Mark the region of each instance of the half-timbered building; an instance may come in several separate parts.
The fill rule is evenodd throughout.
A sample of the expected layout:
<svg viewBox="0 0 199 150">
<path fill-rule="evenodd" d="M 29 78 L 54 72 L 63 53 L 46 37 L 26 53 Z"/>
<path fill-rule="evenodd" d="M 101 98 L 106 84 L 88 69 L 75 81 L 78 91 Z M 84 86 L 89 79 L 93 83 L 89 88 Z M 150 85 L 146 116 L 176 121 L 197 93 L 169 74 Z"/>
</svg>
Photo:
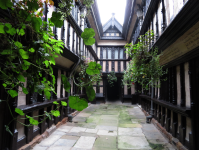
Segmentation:
<svg viewBox="0 0 199 150">
<path fill-rule="evenodd" d="M 96 97 L 93 103 L 105 103 L 110 100 L 119 100 L 123 102 L 126 100 L 131 100 L 132 104 L 139 104 L 146 113 L 151 112 L 151 101 L 153 101 L 153 106 L 154 120 L 172 143 L 177 146 L 180 143 L 189 150 L 199 150 L 199 119 L 198 115 L 199 101 L 199 10 L 199 4 L 198 0 L 126 0 L 126 6 L 124 19 L 124 23 L 120 24 L 113 13 L 111 18 L 102 26 L 100 16 L 100 11 L 96 0 L 92 6 L 90 14 L 84 18 L 80 17 L 84 13 L 86 9 L 80 0 L 74 0 L 74 6 L 69 17 L 65 20 L 62 28 L 52 28 L 56 39 L 61 39 L 65 45 L 63 52 L 62 57 L 56 58 L 56 65 L 53 66 L 56 79 L 56 89 L 57 95 L 52 93 L 50 102 L 42 96 L 32 92 L 27 95 L 20 93 L 18 97 L 11 102 L 12 110 L 19 108 L 23 110 L 26 115 L 33 116 L 42 114 L 45 110 L 50 111 L 54 106 L 53 101 L 68 101 L 68 95 L 74 95 L 77 91 L 75 85 L 71 81 L 72 87 L 70 93 L 65 92 L 61 83 L 61 73 L 69 77 L 71 73 L 77 67 L 82 56 L 98 63 L 102 65 L 102 81 L 93 85 L 96 92 Z M 123 72 L 126 68 L 130 60 L 129 56 L 126 55 L 124 46 L 128 43 L 136 44 L 140 35 L 144 34 L 149 30 L 153 30 L 155 35 L 154 41 L 150 41 L 150 49 L 157 45 L 159 52 L 163 54 L 160 59 L 160 64 L 164 65 L 164 69 L 168 69 L 168 74 L 164 75 L 168 80 L 160 82 L 162 88 L 150 88 L 149 92 L 144 92 L 141 85 L 137 85 L 135 90 L 134 83 L 130 89 L 126 85 L 121 86 L 122 82 Z M 37 126 L 26 127 L 16 122 L 10 123 L 10 129 L 13 134 L 13 137 L 6 131 L 4 126 L 8 123 L 11 117 L 8 112 L 9 110 L 6 105 L 0 102 L 0 149 L 5 150 L 15 150 L 32 141 L 34 138 L 43 133 L 48 129 L 62 121 L 68 115 L 75 111 L 69 108 L 69 106 L 60 108 L 61 116 L 50 120 L 48 119 Z M 95 34 L 96 43 L 91 46 L 85 46 L 81 38 L 81 34 L 85 28 L 92 28 L 95 30 Z M 47 20 L 50 16 L 50 12 L 55 11 L 59 0 L 54 0 L 56 6 L 52 7 L 45 6 L 44 11 L 45 16 L 43 19 Z M 111 71 L 115 72 L 117 79 L 113 87 L 109 87 L 107 76 Z M 5 99 L 5 95 L 4 88 L 1 83 L 0 88 L 0 99 Z M 10 17 L 5 10 L 1 10 L 0 17 Z M 39 122 L 43 120 L 43 117 L 38 117 Z M 151 99 L 151 91 L 155 91 Z M 84 96 L 84 90 L 79 94 Z M 142 92 L 136 93 L 137 88 Z M 24 124 L 29 124 L 25 120 Z"/>
</svg>

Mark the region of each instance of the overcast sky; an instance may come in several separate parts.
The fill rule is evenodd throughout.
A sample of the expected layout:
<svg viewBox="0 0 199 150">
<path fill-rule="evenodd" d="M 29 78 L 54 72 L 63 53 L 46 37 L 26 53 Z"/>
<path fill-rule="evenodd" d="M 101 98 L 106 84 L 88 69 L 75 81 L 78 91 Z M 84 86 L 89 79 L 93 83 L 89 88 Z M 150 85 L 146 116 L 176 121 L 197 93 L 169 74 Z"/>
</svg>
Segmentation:
<svg viewBox="0 0 199 150">
<path fill-rule="evenodd" d="M 119 21 L 121 25 L 123 25 L 124 17 L 125 14 L 126 0 L 97 0 L 98 5 L 99 9 L 100 16 L 102 24 L 103 25 L 112 17 L 112 13 L 115 13 L 115 18 Z"/>
</svg>

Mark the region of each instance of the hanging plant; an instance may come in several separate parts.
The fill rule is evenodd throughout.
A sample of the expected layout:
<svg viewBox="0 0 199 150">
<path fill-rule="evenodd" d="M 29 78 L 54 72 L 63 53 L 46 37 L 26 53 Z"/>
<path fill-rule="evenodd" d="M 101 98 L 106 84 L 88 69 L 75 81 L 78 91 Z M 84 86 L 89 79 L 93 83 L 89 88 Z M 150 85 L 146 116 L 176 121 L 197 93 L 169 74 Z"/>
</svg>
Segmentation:
<svg viewBox="0 0 199 150">
<path fill-rule="evenodd" d="M 111 71 L 107 76 L 108 82 L 111 88 L 112 87 L 114 86 L 114 82 L 118 81 L 117 80 L 117 78 L 114 71 Z"/>
<path fill-rule="evenodd" d="M 167 71 L 163 71 L 163 66 L 160 66 L 159 61 L 161 54 L 158 54 L 158 48 L 156 47 L 151 50 L 149 48 L 151 43 L 149 42 L 153 41 L 154 35 L 152 29 L 145 34 L 146 35 L 141 35 L 138 43 L 133 45 L 132 43 L 126 45 L 125 48 L 126 48 L 126 52 L 132 59 L 124 72 L 123 80 L 123 84 L 130 86 L 128 87 L 132 86 L 132 83 L 136 83 L 136 82 L 142 85 L 144 89 L 148 90 L 150 85 L 151 86 L 155 87 L 154 86 L 158 87 L 161 85 L 153 84 L 160 80 L 160 77 L 167 73 Z M 162 79 L 165 80 L 167 79 Z"/>
</svg>

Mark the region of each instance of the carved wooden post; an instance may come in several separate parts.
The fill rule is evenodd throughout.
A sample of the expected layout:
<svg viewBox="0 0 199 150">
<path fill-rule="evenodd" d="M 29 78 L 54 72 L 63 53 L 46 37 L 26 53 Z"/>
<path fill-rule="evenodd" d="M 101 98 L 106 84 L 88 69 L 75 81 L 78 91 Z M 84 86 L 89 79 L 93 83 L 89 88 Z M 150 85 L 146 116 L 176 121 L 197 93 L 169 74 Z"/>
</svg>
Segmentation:
<svg viewBox="0 0 199 150">
<path fill-rule="evenodd" d="M 179 127 L 179 139 L 182 144 L 185 144 L 186 130 L 186 117 L 185 116 L 181 116 L 181 125 Z"/>
<path fill-rule="evenodd" d="M 26 143 L 28 143 L 32 141 L 33 139 L 33 126 L 29 126 L 25 126 L 25 131 L 26 139 Z M 26 118 L 25 123 L 27 125 L 31 124 L 29 123 L 29 119 L 27 119 Z M 25 114 L 31 117 L 33 116 L 33 115 L 32 111 L 31 113 Z"/>
<path fill-rule="evenodd" d="M 176 75 L 176 67 L 172 67 L 172 104 L 175 105 L 177 104 L 177 88 Z"/>
<path fill-rule="evenodd" d="M 192 150 L 198 149 L 198 138 L 197 133 L 198 129 L 197 125 L 197 121 L 198 115 L 197 117 L 198 108 L 196 106 L 196 98 L 197 90 L 195 82 L 196 82 L 196 73 L 195 69 L 196 65 L 194 60 L 190 60 L 192 61 L 189 61 L 189 73 L 190 87 L 190 91 L 191 107 L 191 126 L 192 128 L 190 134 L 189 132 L 190 148 Z"/>
<path fill-rule="evenodd" d="M 162 107 L 162 111 L 161 122 L 161 126 L 164 127 L 165 125 L 165 107 Z"/>
<path fill-rule="evenodd" d="M 172 130 L 172 134 L 175 138 L 177 135 L 178 121 L 178 114 L 174 112 L 173 113 L 173 119 Z"/>
<path fill-rule="evenodd" d="M 171 112 L 168 108 L 167 110 L 167 114 L 166 121 L 165 129 L 166 127 L 167 132 L 170 132 L 170 128 L 171 118 Z"/>
<path fill-rule="evenodd" d="M 180 80 L 181 94 L 181 102 L 180 104 L 183 108 L 185 105 L 185 75 L 184 68 L 184 64 L 183 62 L 180 66 Z"/>
</svg>

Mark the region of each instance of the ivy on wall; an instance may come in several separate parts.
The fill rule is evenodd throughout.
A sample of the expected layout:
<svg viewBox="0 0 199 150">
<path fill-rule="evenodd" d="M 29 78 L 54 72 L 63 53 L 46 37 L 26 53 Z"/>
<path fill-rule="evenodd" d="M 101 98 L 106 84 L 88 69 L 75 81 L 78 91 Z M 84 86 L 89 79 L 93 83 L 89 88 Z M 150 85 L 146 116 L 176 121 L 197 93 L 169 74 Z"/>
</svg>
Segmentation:
<svg viewBox="0 0 199 150">
<path fill-rule="evenodd" d="M 161 86 L 154 83 L 158 83 L 154 81 L 160 81 L 160 77 L 167 73 L 167 69 L 165 72 L 163 69 L 163 65 L 162 67 L 159 63 L 160 56 L 163 54 L 158 54 L 158 49 L 157 47 L 150 49 L 152 45 L 152 41 L 154 40 L 154 34 L 152 30 L 149 31 L 144 34 L 146 35 L 141 35 L 139 38 L 139 42 L 136 44 L 126 44 L 125 49 L 126 47 L 126 52 L 131 58 L 131 60 L 127 67 L 128 68 L 124 71 L 123 82 L 124 85 L 128 85 L 129 88 L 133 85 L 130 83 L 138 83 L 142 85 L 143 89 L 149 89 L 149 86 L 157 87 Z M 165 80 L 167 79 L 163 79 L 161 80 Z"/>
<path fill-rule="evenodd" d="M 54 2 L 51 0 L 47 0 L 43 2 L 40 0 L 23 0 L 18 2 L 9 0 L 0 1 L 0 8 L 9 11 L 9 18 L 5 18 L 1 20 L 0 25 L 0 78 L 7 94 L 7 99 L 0 101 L 8 103 L 8 108 L 10 108 L 9 103 L 13 98 L 17 97 L 19 92 L 23 92 L 25 94 L 37 92 L 41 95 L 44 94 L 46 99 L 50 99 L 52 91 L 56 94 L 55 87 L 55 77 L 53 74 L 53 70 L 52 65 L 55 65 L 55 58 L 59 56 L 63 52 L 64 44 L 61 40 L 54 39 L 54 35 L 52 29 L 54 26 L 60 29 L 63 25 L 63 14 L 59 12 L 53 12 L 52 17 L 48 19 L 48 23 L 40 18 L 44 17 L 43 10 L 44 12 L 43 6 L 46 5 L 53 6 Z M 69 97 L 69 106 L 74 109 L 81 111 L 88 106 L 88 102 L 84 99 L 80 99 L 78 95 Z M 19 119 L 28 119 L 30 124 L 26 125 L 18 121 L 10 109 L 10 113 L 13 118 L 8 125 L 5 126 L 6 131 L 12 134 L 9 129 L 9 125 L 12 121 L 16 121 L 25 126 L 32 126 L 41 123 L 34 119 L 39 116 L 31 117 L 27 115 L 23 118 Z M 95 35 L 94 30 L 90 28 L 91 29 L 85 29 L 81 36 L 84 39 L 85 45 L 91 45 L 96 42 L 93 37 Z M 56 117 L 60 116 L 59 107 L 63 106 L 67 106 L 67 102 L 61 101 L 61 106 L 56 100 L 53 104 L 57 105 L 56 109 L 49 112 L 44 112 L 45 119 L 42 122 L 48 118 L 51 119 L 51 115 Z M 88 66 L 88 74 L 99 74 L 100 72 L 101 66 L 92 62 Z M 71 86 L 66 76 L 62 74 L 61 76 L 64 89 L 69 93 Z M 90 86 L 85 85 L 88 97 L 91 102 L 94 98 L 94 94 Z M 17 108 L 14 110 L 18 115 L 23 116 L 25 115 L 21 109 Z M 25 87 L 24 82 L 28 82 Z M 21 86 L 22 91 L 18 91 Z"/>
</svg>

